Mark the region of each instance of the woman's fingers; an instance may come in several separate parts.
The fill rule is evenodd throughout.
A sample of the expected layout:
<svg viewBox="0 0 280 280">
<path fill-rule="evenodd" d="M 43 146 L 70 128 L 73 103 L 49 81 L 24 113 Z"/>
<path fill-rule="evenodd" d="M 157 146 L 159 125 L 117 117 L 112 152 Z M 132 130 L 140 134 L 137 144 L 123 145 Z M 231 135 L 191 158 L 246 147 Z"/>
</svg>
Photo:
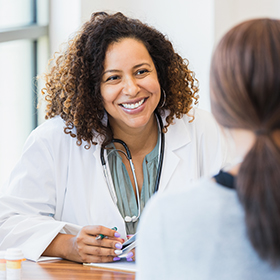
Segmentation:
<svg viewBox="0 0 280 280">
<path fill-rule="evenodd" d="M 96 242 L 100 244 L 89 245 L 85 245 L 84 252 L 87 254 L 97 255 L 110 256 L 115 256 L 121 253 L 122 247 L 122 243 L 114 241 L 106 240 L 105 240 L 101 242 Z"/>
<path fill-rule="evenodd" d="M 85 234 L 86 235 L 81 235 L 77 236 L 77 242 L 88 246 L 95 246 L 109 248 L 122 249 L 122 247 L 123 239 L 119 238 L 110 238 L 96 239 L 96 236 L 93 236 Z"/>
<path fill-rule="evenodd" d="M 134 249 L 130 251 L 126 256 L 127 261 L 135 261 L 135 249 Z"/>
<path fill-rule="evenodd" d="M 109 238 L 114 239 L 117 241 L 123 242 L 121 241 L 124 240 L 120 238 L 120 234 L 115 230 L 113 230 L 103 226 L 86 226 L 82 228 L 78 235 L 80 240 L 83 241 L 84 238 L 90 244 L 94 243 L 93 242 L 93 239 L 87 237 L 95 237 L 95 239 L 99 240 L 103 240 L 104 238 L 108 239 Z M 102 236 L 102 238 L 97 238 L 100 236 Z"/>
<path fill-rule="evenodd" d="M 120 234 L 115 230 L 102 226 L 98 225 L 99 226 L 86 226 L 83 228 L 86 234 L 94 236 L 97 236 L 101 234 L 104 236 L 110 237 L 113 238 L 119 238 L 120 236 Z"/>
<path fill-rule="evenodd" d="M 75 246 L 78 254 L 83 262 L 110 262 L 119 260 L 118 255 L 122 253 L 122 247 L 123 239 L 119 238 L 120 234 L 116 231 L 102 226 L 86 226 L 80 231 L 76 237 L 76 244 Z M 101 239 L 95 238 L 101 234 L 105 237 Z"/>
<path fill-rule="evenodd" d="M 90 255 L 101 256 L 101 257 L 104 256 L 108 257 L 109 256 L 114 257 L 119 256 L 117 255 L 121 253 L 121 250 L 116 248 L 107 248 L 96 246 L 86 246 L 83 251 L 84 254 Z"/>
<path fill-rule="evenodd" d="M 110 248 L 98 246 L 85 246 L 80 254 L 83 260 L 83 262 L 110 262 L 119 260 L 121 259 L 117 256 L 123 252 L 119 249 L 123 246 L 122 245 L 121 243 L 117 243 L 120 244 L 114 247 L 116 248 Z"/>
</svg>

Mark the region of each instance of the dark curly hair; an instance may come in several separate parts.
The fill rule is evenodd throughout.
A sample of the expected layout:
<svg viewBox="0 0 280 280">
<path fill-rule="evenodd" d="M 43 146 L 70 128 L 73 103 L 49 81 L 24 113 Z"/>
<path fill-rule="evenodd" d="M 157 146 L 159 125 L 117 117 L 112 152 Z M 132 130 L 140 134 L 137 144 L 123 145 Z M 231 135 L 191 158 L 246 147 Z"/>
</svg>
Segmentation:
<svg viewBox="0 0 280 280">
<path fill-rule="evenodd" d="M 198 102 L 198 83 L 193 72 L 188 69 L 188 62 L 175 52 L 171 43 L 162 33 L 138 20 L 129 18 L 119 12 L 111 15 L 104 12 L 92 13 L 91 19 L 86 22 L 74 38 L 69 41 L 67 49 L 57 57 L 49 72 L 44 75 L 46 83 L 42 91 L 47 102 L 46 113 L 46 119 L 59 115 L 65 121 L 66 125 L 64 132 L 77 138 L 77 145 L 81 145 L 83 140 L 88 142 L 87 148 L 96 143 L 93 138 L 101 135 L 104 147 L 111 142 L 113 135 L 111 128 L 103 121 L 105 114 L 100 88 L 101 79 L 104 69 L 104 61 L 106 52 L 109 45 L 124 38 L 134 38 L 142 42 L 146 47 L 155 65 L 161 89 L 166 92 L 166 99 L 162 96 L 156 110 L 161 115 L 164 110 L 168 111 L 164 133 L 175 118 L 179 118 L 188 113 L 192 106 Z"/>
</svg>

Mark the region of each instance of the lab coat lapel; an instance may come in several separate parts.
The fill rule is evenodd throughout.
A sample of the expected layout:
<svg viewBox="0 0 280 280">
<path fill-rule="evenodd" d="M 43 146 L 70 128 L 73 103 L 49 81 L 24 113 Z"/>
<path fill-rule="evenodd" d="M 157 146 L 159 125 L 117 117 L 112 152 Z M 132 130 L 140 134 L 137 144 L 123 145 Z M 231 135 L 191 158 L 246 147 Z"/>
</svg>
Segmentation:
<svg viewBox="0 0 280 280">
<path fill-rule="evenodd" d="M 167 186 L 177 167 L 180 162 L 180 157 L 176 153 L 177 150 L 184 146 L 189 144 L 191 140 L 190 135 L 188 131 L 188 128 L 183 119 L 176 119 L 176 125 L 170 125 L 166 134 L 165 135 L 165 150 L 162 170 L 160 182 L 159 191 L 163 191 Z M 180 155 L 181 157 L 186 156 L 184 155 Z"/>
<path fill-rule="evenodd" d="M 95 146 L 95 151 L 93 151 L 93 155 L 95 159 L 99 164 L 96 165 L 97 170 L 96 175 L 97 173 L 99 177 L 100 187 L 100 194 L 101 196 L 104 200 L 99 201 L 100 205 L 102 205 L 104 210 L 107 214 L 104 213 L 101 224 L 109 225 L 113 225 L 111 227 L 117 226 L 118 230 L 118 231 L 122 236 L 126 237 L 126 234 L 125 223 L 119 211 L 117 206 L 113 201 L 110 194 L 105 178 L 103 174 L 103 169 L 100 158 L 100 149 L 101 151 L 100 145 Z M 104 205 L 106 205 L 105 209 Z"/>
</svg>

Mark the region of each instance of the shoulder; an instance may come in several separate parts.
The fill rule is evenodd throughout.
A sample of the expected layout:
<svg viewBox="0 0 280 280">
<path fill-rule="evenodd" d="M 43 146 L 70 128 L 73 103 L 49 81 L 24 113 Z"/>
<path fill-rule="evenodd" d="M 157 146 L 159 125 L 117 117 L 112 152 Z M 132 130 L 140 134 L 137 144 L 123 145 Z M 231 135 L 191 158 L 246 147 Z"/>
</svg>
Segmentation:
<svg viewBox="0 0 280 280">
<path fill-rule="evenodd" d="M 65 123 L 63 119 L 61 117 L 57 116 L 56 117 L 49 119 L 45 121 L 36 128 L 34 130 L 35 133 L 39 135 L 54 132 L 64 132 Z"/>
<path fill-rule="evenodd" d="M 64 141 L 71 141 L 71 137 L 73 139 L 75 139 L 68 134 L 65 134 L 64 129 L 66 126 L 64 121 L 61 117 L 57 116 L 56 117 L 49 119 L 45 121 L 32 131 L 29 137 L 30 138 L 36 139 L 37 141 L 50 142 L 55 142 L 53 141 L 59 142 L 61 138 Z"/>
<path fill-rule="evenodd" d="M 184 220 L 188 216 L 203 215 L 203 213 L 208 213 L 208 214 L 220 211 L 222 209 L 226 209 L 228 204 L 239 204 L 235 189 L 234 190 L 226 188 L 216 183 L 209 178 L 203 177 L 191 184 L 191 186 L 187 188 L 182 188 L 174 190 L 167 190 L 164 192 L 159 192 L 152 197 L 145 208 L 144 212 L 157 213 L 161 216 L 171 220 L 174 220 L 174 213 L 180 216 L 184 216 Z"/>
<path fill-rule="evenodd" d="M 54 152 L 60 153 L 61 152 L 66 151 L 75 147 L 78 149 L 83 149 L 87 143 L 83 142 L 81 146 L 77 146 L 77 138 L 73 137 L 69 134 L 66 134 L 64 130 L 66 126 L 65 121 L 61 117 L 57 116 L 47 120 L 40 125 L 32 131 L 28 138 L 26 142 L 25 147 L 33 146 L 34 147 L 44 147 L 53 153 Z M 76 129 L 73 127 L 72 131 L 75 135 Z"/>
<path fill-rule="evenodd" d="M 209 112 L 205 110 L 197 108 L 193 108 L 188 114 L 188 115 L 184 117 L 185 123 L 186 121 L 188 122 L 190 127 L 191 127 L 197 131 L 203 131 L 216 130 L 218 127 L 218 125 L 212 114 L 212 113 Z"/>
<path fill-rule="evenodd" d="M 168 129 L 172 129 L 171 130 L 175 128 L 180 127 L 180 129 L 184 127 L 189 130 L 192 131 L 204 131 L 216 129 L 218 128 L 218 125 L 211 112 L 198 108 L 192 108 L 189 112 L 189 113 L 185 115 L 181 118 L 180 119 L 176 118 L 175 118 L 173 122 L 168 128 Z"/>
<path fill-rule="evenodd" d="M 200 124 L 208 124 L 206 123 L 216 122 L 214 118 L 214 117 L 211 112 L 198 108 L 194 108 L 190 111 L 189 115 L 193 115 L 194 117 L 194 121 L 195 121 Z"/>
<path fill-rule="evenodd" d="M 181 118 L 175 118 L 173 122 L 167 129 L 166 137 L 169 139 L 174 140 L 174 138 L 179 138 L 179 137 L 184 139 L 188 142 L 193 141 L 197 141 L 198 144 L 201 141 L 206 142 L 210 145 L 214 143 L 219 142 L 220 134 L 221 136 L 221 131 L 219 126 L 211 113 L 201 109 L 197 108 L 192 108 L 189 113 L 185 115 Z"/>
<path fill-rule="evenodd" d="M 150 200 L 145 207 L 139 225 L 139 241 L 145 242 L 147 236 L 151 236 L 155 232 L 159 235 L 165 232 L 160 238 L 163 244 L 169 240 L 172 240 L 175 232 L 177 233 L 177 238 L 186 241 L 186 234 L 192 238 L 203 235 L 212 230 L 215 224 L 219 225 L 221 221 L 233 221 L 236 226 L 243 218 L 243 210 L 239 202 L 235 190 L 225 188 L 217 184 L 210 179 L 202 178 L 192 184 L 190 188 L 186 189 L 170 190 L 155 194 Z M 154 242 L 160 242 L 158 240 Z"/>
</svg>

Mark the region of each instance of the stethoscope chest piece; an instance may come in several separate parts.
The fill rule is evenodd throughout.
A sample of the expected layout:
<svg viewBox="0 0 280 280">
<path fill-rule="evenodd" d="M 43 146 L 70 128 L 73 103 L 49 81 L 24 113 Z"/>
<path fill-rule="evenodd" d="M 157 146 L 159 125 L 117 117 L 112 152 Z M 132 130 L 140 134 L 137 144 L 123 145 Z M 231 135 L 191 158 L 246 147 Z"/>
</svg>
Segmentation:
<svg viewBox="0 0 280 280">
<path fill-rule="evenodd" d="M 138 217 L 134 215 L 134 216 L 131 217 L 127 216 L 124 218 L 125 222 L 129 223 L 132 222 L 136 222 L 137 221 L 139 217 Z"/>
</svg>

